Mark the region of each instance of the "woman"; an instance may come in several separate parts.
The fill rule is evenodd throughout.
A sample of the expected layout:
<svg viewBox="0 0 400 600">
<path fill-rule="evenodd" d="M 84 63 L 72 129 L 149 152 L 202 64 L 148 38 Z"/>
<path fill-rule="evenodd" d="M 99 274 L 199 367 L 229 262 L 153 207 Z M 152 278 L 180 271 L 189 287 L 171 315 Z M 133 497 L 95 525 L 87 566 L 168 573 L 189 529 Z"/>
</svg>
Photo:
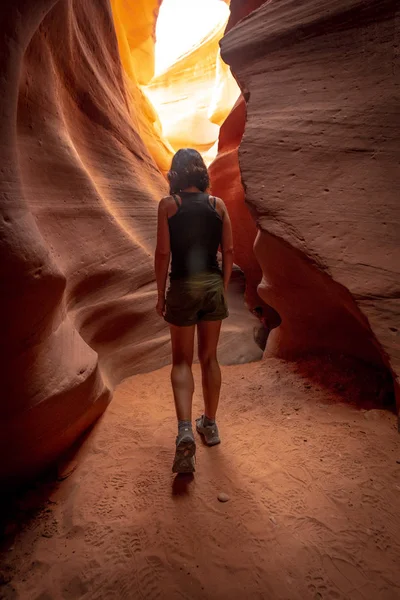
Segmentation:
<svg viewBox="0 0 400 600">
<path fill-rule="evenodd" d="M 198 354 L 201 366 L 204 404 L 204 414 L 196 420 L 196 428 L 208 446 L 220 443 L 218 429 L 215 421 L 221 386 L 221 374 L 217 358 L 217 348 L 222 320 L 228 316 L 225 294 L 231 274 L 233 262 L 233 248 L 231 222 L 223 200 L 208 195 L 209 179 L 207 169 L 200 154 L 194 149 L 181 149 L 174 155 L 168 176 L 171 195 L 162 199 L 159 205 L 158 216 L 157 245 L 155 257 L 155 268 L 158 292 L 157 312 L 169 323 L 172 343 L 172 365 L 171 379 L 178 422 L 178 434 L 176 440 L 176 452 L 172 470 L 176 473 L 194 472 L 196 446 L 192 428 L 192 400 L 194 389 L 192 370 L 195 328 L 198 336 Z M 165 295 L 168 269 L 171 255 L 170 288 Z M 222 253 L 222 273 L 217 262 L 217 251 L 220 246 Z"/>
</svg>

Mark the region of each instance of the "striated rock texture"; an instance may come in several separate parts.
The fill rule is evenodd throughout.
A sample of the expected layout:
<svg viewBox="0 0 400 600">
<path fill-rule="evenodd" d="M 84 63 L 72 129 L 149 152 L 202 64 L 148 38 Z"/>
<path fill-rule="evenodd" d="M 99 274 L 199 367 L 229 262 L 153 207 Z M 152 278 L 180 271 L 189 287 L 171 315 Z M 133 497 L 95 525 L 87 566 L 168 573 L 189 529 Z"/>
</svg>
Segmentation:
<svg viewBox="0 0 400 600">
<path fill-rule="evenodd" d="M 237 23 L 249 15 L 263 4 L 272 1 L 270 0 L 231 0 L 230 5 L 230 15 L 225 32 L 226 33 L 232 29 Z"/>
<path fill-rule="evenodd" d="M 264 275 L 258 292 L 282 317 L 282 325 L 271 334 L 267 348 L 268 354 L 289 358 L 308 352 L 325 351 L 350 354 L 376 365 L 390 367 L 398 374 L 400 370 L 399 321 L 400 279 L 398 182 L 399 178 L 399 105 L 396 99 L 399 77 L 398 46 L 399 24 L 394 2 L 389 0 L 307 0 L 303 2 L 272 0 L 259 8 L 227 34 L 221 42 L 222 56 L 230 65 L 242 88 L 248 91 L 246 128 L 239 152 L 240 166 L 248 202 L 260 228 L 255 248 Z"/>
<path fill-rule="evenodd" d="M 211 164 L 209 169 L 212 193 L 224 199 L 230 214 L 234 239 L 235 255 L 235 260 L 245 274 L 246 280 L 246 297 L 249 305 L 254 306 L 260 303 L 257 292 L 257 286 L 261 278 L 261 270 L 253 251 L 253 246 L 257 231 L 256 225 L 245 204 L 245 195 L 241 180 L 238 157 L 238 148 L 242 137 L 245 124 L 246 108 L 244 99 L 241 95 L 235 106 L 220 129 L 218 154 L 216 158 Z"/>
<path fill-rule="evenodd" d="M 113 18 L 127 8 L 127 3 L 113 1 L 113 15 L 108 0 L 18 1 L 1 6 L 0 149 L 0 325 L 1 365 L 0 480 L 15 482 L 45 466 L 76 439 L 107 407 L 113 387 L 126 376 L 160 367 L 170 361 L 169 334 L 164 322 L 156 316 L 153 262 L 158 201 L 168 189 L 160 170 L 167 166 L 168 146 L 154 132 L 145 99 L 128 73 L 127 56 L 120 51 L 125 30 L 115 33 Z M 259 352 L 252 340 L 253 319 L 237 303 L 232 302 L 233 323 L 226 326 L 221 346 L 224 363 L 258 358 Z M 138 11 L 143 17 L 142 30 L 127 33 L 133 68 L 141 82 L 152 75 L 142 62 L 151 54 L 149 14 Z M 231 343 L 240 335 L 241 345 Z"/>
<path fill-rule="evenodd" d="M 43 2 L 36 12 L 8 13 L 7 26 L 20 35 L 17 45 L 5 37 L 7 59 L 2 102 L 8 118 L 2 125 L 2 239 L 1 282 L 6 293 L 1 296 L 3 373 L 1 453 L 10 456 L 9 462 L 1 465 L 0 476 L 24 474 L 50 459 L 67 445 L 103 411 L 110 397 L 109 388 L 131 369 L 128 364 L 138 355 L 143 363 L 166 343 L 159 334 L 161 327 L 152 316 L 152 304 L 145 300 L 153 291 L 152 252 L 157 198 L 167 189 L 163 180 L 131 123 L 115 37 L 112 33 L 111 16 L 106 2 L 96 4 L 67 2 L 58 3 L 54 8 Z M 124 350 L 135 342 L 135 351 L 124 352 L 116 346 L 116 338 L 121 343 L 122 327 L 127 338 Z M 155 342 L 146 349 L 139 344 L 145 331 L 146 341 L 153 332 Z M 128 326 L 136 323 L 135 341 Z M 99 368 L 97 352 L 103 357 Z M 105 43 L 98 45 L 99 35 Z"/>
<path fill-rule="evenodd" d="M 263 303 L 257 293 L 257 287 L 261 278 L 261 269 L 254 255 L 253 248 L 257 230 L 254 220 L 245 204 L 245 194 L 241 179 L 238 154 L 238 149 L 244 132 L 246 120 L 246 104 L 242 93 L 221 127 L 218 140 L 218 154 L 209 169 L 212 193 L 224 199 L 229 211 L 232 223 L 235 248 L 235 260 L 244 272 L 246 279 L 246 297 L 249 307 L 253 307 Z M 226 27 L 226 33 L 242 19 L 262 4 L 264 0 L 233 0 L 230 5 L 231 14 Z M 264 310 L 268 310 L 268 307 L 264 306 Z"/>
<path fill-rule="evenodd" d="M 29 475 L 64 449 L 104 410 L 110 398 L 110 389 L 127 374 L 167 362 L 169 351 L 165 327 L 154 315 L 153 253 L 157 203 L 168 187 L 133 125 L 108 1 L 104 0 L 95 3 L 43 0 L 28 4 L 22 1 L 2 7 L 1 67 L 0 195 L 1 367 L 2 392 L 1 399 L 0 455 L 8 459 L 0 462 L 0 479 Z"/>
</svg>

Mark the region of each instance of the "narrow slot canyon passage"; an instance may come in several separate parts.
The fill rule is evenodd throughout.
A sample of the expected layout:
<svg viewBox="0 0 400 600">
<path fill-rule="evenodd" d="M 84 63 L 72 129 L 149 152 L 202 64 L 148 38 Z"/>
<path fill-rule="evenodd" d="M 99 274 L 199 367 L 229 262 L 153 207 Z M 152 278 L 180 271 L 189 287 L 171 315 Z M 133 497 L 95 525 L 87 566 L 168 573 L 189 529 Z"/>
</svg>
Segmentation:
<svg viewBox="0 0 400 600">
<path fill-rule="evenodd" d="M 400 597 L 400 547 L 399 326 L 399 209 L 395 183 L 400 139 L 394 98 L 396 13 L 388 3 L 370 0 L 283 2 L 276 0 L 40 0 L 29 7 L 20 1 L 4 8 L 0 87 L 0 286 L 1 343 L 3 386 L 0 428 L 0 600 L 176 600 L 394 600 Z M 235 245 L 235 265 L 227 294 L 230 316 L 223 324 L 218 352 L 223 373 L 218 423 L 222 443 L 209 449 L 198 436 L 195 476 L 172 476 L 176 423 L 170 377 L 171 348 L 167 324 L 155 314 L 157 295 L 153 269 L 158 201 L 169 192 L 166 177 L 175 150 L 196 147 L 208 165 L 212 193 L 224 199 L 230 213 Z M 193 419 L 203 412 L 200 365 L 194 363 Z"/>
</svg>

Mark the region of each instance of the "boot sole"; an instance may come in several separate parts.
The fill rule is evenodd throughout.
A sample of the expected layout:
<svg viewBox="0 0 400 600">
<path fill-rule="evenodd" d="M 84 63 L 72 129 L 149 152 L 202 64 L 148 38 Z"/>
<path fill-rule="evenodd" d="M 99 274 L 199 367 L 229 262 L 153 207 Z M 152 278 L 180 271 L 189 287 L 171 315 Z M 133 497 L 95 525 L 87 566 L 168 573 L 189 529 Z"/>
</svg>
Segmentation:
<svg viewBox="0 0 400 600">
<path fill-rule="evenodd" d="M 174 473 L 191 473 L 195 472 L 195 461 L 196 445 L 194 440 L 187 440 L 183 439 L 177 447 L 173 464 L 172 471 Z"/>
</svg>

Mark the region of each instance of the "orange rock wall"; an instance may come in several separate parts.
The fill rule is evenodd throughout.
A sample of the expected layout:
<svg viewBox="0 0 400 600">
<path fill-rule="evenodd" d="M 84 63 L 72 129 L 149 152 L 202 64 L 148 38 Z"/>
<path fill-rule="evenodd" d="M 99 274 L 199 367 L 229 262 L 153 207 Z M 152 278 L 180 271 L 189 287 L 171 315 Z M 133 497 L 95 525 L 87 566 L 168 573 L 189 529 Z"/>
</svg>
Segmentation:
<svg viewBox="0 0 400 600">
<path fill-rule="evenodd" d="M 114 383 L 132 372 L 168 362 L 169 349 L 164 325 L 154 317 L 153 251 L 157 200 L 168 188 L 131 120 L 132 107 L 126 89 L 110 10 L 107 0 L 94 3 L 68 0 L 59 3 L 43 0 L 28 4 L 21 1 L 2 7 L 1 66 L 1 106 L 0 143 L 1 161 L 0 260 L 1 370 L 2 380 L 0 442 L 0 455 L 9 459 L 0 461 L 0 479 L 24 477 L 47 463 L 72 442 L 106 408 Z"/>
<path fill-rule="evenodd" d="M 248 304 L 253 307 L 261 303 L 256 290 L 261 279 L 262 273 L 253 251 L 253 246 L 257 233 L 257 229 L 254 220 L 245 204 L 245 195 L 241 180 L 238 157 L 238 150 L 244 130 L 246 115 L 246 105 L 242 95 L 220 129 L 218 156 L 211 164 L 209 169 L 212 193 L 222 198 L 226 204 L 231 218 L 234 240 L 235 261 L 245 274 L 247 291 L 246 296 Z"/>
<path fill-rule="evenodd" d="M 242 88 L 248 91 L 247 118 L 244 135 L 239 151 L 240 168 L 248 202 L 261 230 L 256 242 L 256 253 L 263 271 L 263 279 L 259 291 L 264 300 L 278 311 L 283 324 L 271 334 L 267 348 L 269 354 L 290 358 L 306 353 L 325 351 L 351 354 L 374 364 L 390 366 L 398 374 L 400 369 L 399 338 L 399 204 L 398 200 L 399 158 L 399 117 L 395 94 L 395 84 L 399 69 L 395 51 L 397 26 L 394 3 L 387 1 L 308 0 L 300 3 L 271 0 L 238 24 L 221 42 L 222 56 L 230 65 Z"/>
<path fill-rule="evenodd" d="M 212 193 L 224 199 L 229 211 L 232 223 L 235 251 L 235 261 L 244 272 L 246 279 L 246 298 L 248 305 L 252 308 L 263 303 L 257 292 L 257 288 L 262 276 L 262 272 L 253 251 L 253 247 L 257 232 L 255 221 L 252 217 L 245 203 L 245 194 L 241 178 L 238 154 L 238 150 L 244 132 L 246 120 L 246 104 L 244 98 L 241 94 L 231 112 L 221 126 L 218 142 L 218 155 L 209 167 Z M 231 14 L 226 28 L 226 32 L 263 3 L 263 0 L 232 0 L 230 7 Z M 263 310 L 269 310 L 265 305 Z"/>
</svg>

